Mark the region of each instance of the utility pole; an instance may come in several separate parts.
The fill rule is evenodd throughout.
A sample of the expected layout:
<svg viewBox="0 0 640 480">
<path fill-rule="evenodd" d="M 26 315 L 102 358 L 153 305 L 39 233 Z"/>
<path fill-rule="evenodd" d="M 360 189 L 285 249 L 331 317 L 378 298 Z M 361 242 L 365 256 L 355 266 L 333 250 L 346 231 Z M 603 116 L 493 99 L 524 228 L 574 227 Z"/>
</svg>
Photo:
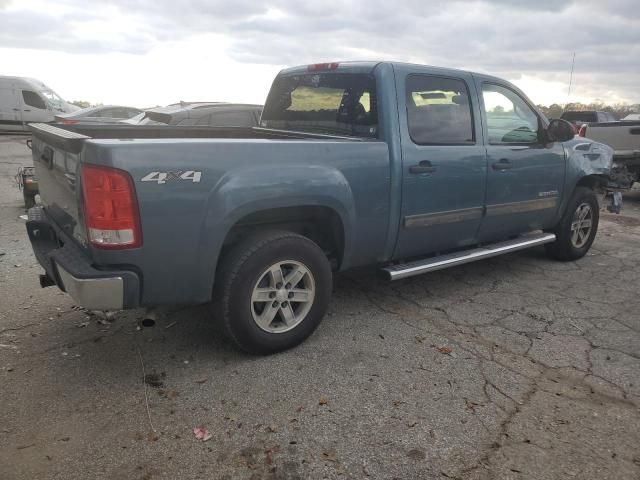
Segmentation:
<svg viewBox="0 0 640 480">
<path fill-rule="evenodd" d="M 568 89 L 567 104 L 568 106 L 570 97 L 572 84 L 572 79 L 574 70 L 575 60 L 575 50 L 573 53 L 571 68 L 570 73 L 570 77 Z"/>
</svg>

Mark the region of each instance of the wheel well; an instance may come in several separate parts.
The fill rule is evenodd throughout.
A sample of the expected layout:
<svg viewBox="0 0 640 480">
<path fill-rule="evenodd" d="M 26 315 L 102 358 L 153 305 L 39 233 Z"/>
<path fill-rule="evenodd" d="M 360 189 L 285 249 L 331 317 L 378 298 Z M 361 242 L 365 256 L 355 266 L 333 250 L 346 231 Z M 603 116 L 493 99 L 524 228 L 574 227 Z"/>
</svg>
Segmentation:
<svg viewBox="0 0 640 480">
<path fill-rule="evenodd" d="M 579 186 L 587 187 L 597 192 L 597 191 L 605 189 L 607 184 L 607 180 L 602 176 L 593 174 L 594 175 L 588 175 L 583 177 L 577 182 L 576 187 L 581 187 Z"/>
<path fill-rule="evenodd" d="M 247 215 L 234 224 L 225 238 L 223 245 L 223 251 L 243 240 L 258 230 L 270 229 L 291 231 L 304 236 L 313 241 L 323 249 L 331 262 L 332 268 L 337 269 L 342 261 L 344 250 L 344 228 L 340 216 L 332 208 L 320 206 L 296 206 L 261 210 Z"/>
</svg>

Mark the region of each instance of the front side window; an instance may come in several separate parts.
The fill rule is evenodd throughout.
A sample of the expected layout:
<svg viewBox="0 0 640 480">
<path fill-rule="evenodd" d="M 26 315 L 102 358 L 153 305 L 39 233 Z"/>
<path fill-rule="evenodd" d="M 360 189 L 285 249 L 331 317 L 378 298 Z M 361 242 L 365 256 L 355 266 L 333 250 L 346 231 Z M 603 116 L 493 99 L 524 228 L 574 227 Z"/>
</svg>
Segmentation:
<svg viewBox="0 0 640 480">
<path fill-rule="evenodd" d="M 24 90 L 22 92 L 23 99 L 25 104 L 32 107 L 39 109 L 43 109 L 43 110 L 47 108 L 45 103 L 42 98 L 36 92 Z"/>
<path fill-rule="evenodd" d="M 406 84 L 407 122 L 410 136 L 414 143 L 422 145 L 436 144 L 459 145 L 471 144 L 475 142 L 470 100 L 468 90 L 464 81 L 457 79 L 443 77 L 420 75 L 410 75 L 407 79 Z"/>
<path fill-rule="evenodd" d="M 375 81 L 374 77 L 368 74 L 346 73 L 310 73 L 295 75 L 281 76 L 276 79 L 270 91 L 261 119 L 262 127 L 296 130 L 317 133 L 364 137 L 377 137 L 378 119 L 377 115 Z"/>
<path fill-rule="evenodd" d="M 538 143 L 538 135 L 539 123 L 537 115 L 521 97 L 513 91 L 499 85 L 483 84 L 483 95 L 489 144 L 505 144 L 522 143 L 527 144 Z"/>
</svg>

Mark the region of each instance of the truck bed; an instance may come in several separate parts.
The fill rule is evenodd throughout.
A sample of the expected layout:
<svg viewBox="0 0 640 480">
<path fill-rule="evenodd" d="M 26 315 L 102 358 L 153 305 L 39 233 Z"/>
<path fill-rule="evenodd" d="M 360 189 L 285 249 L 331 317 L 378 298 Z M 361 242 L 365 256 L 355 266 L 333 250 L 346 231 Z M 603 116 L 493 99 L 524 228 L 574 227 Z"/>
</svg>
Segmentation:
<svg viewBox="0 0 640 480">
<path fill-rule="evenodd" d="M 72 153 L 80 153 L 84 140 L 95 139 L 121 139 L 125 140 L 138 139 L 182 139 L 195 138 L 212 139 L 216 138 L 227 139 L 324 139 L 352 141 L 364 141 L 360 138 L 282 130 L 269 129 L 258 127 L 224 127 L 190 126 L 126 125 L 100 124 L 80 124 L 76 125 L 48 124 L 37 123 L 29 125 L 32 131 L 48 143 Z"/>
</svg>

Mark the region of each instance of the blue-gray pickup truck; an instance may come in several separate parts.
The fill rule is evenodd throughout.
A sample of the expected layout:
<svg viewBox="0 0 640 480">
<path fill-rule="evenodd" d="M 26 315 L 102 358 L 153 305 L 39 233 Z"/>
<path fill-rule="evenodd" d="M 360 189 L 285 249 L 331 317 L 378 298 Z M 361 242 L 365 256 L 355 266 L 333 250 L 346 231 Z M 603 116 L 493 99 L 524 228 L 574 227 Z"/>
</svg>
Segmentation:
<svg viewBox="0 0 640 480">
<path fill-rule="evenodd" d="M 41 285 L 56 285 L 88 309 L 108 310 L 176 304 L 212 303 L 212 315 L 241 349 L 262 355 L 293 347 L 311 334 L 324 316 L 332 292 L 332 273 L 363 266 L 377 266 L 390 281 L 543 244 L 552 258 L 575 261 L 589 251 L 597 231 L 599 215 L 598 193 L 608 184 L 613 152 L 608 146 L 575 136 L 572 126 L 563 120 L 548 121 L 518 88 L 499 78 L 464 71 L 390 62 L 349 62 L 307 65 L 283 70 L 273 82 L 258 128 L 173 127 L 169 126 L 32 125 L 34 162 L 40 185 L 41 204 L 29 210 L 27 229 L 36 256 L 44 270 Z"/>
</svg>

